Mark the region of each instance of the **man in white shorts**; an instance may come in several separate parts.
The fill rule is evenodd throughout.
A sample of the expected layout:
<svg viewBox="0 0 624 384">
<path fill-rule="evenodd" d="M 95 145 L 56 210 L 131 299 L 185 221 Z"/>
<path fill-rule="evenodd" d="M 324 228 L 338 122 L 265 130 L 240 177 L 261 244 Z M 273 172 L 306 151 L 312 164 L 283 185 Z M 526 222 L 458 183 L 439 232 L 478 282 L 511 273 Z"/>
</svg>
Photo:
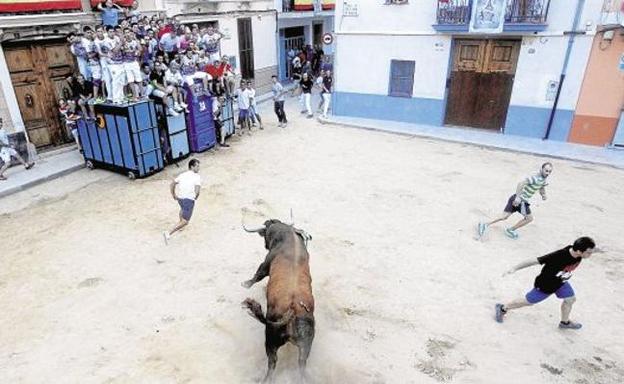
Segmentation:
<svg viewBox="0 0 624 384">
<path fill-rule="evenodd" d="M 206 32 L 203 36 L 201 42 L 209 60 L 208 62 L 213 62 L 220 59 L 220 41 L 223 37 L 222 33 L 218 31 L 215 31 L 214 27 L 211 26 L 207 28 Z"/>
<path fill-rule="evenodd" d="M 184 101 L 184 97 L 182 89 L 183 83 L 183 79 L 182 75 L 179 70 L 179 64 L 173 60 L 170 65 L 168 70 L 166 70 L 164 80 L 165 78 L 165 85 L 168 87 L 172 87 L 174 88 L 171 93 L 174 95 L 174 109 L 182 108 L 186 110 L 188 106 Z"/>
<path fill-rule="evenodd" d="M 141 91 L 140 86 L 143 77 L 141 71 L 138 60 L 140 55 L 140 44 L 131 29 L 127 28 L 124 31 L 126 41 L 124 47 L 124 68 L 126 75 L 127 84 L 129 84 L 133 94 L 133 98 L 132 101 L 137 102 L 141 97 Z"/>
<path fill-rule="evenodd" d="M 10 147 L 8 136 L 3 127 L 3 121 L 0 117 L 0 159 L 3 163 L 0 169 L 0 180 L 8 180 L 4 175 L 4 173 L 10 165 L 11 161 L 11 156 L 15 158 L 28 170 L 34 166 L 34 162 L 27 163 L 11 145 Z"/>
<path fill-rule="evenodd" d="M 166 110 L 168 115 L 174 116 L 178 116 L 179 112 L 183 110 L 180 106 L 177 111 L 169 104 L 169 96 L 171 96 L 175 99 L 177 94 L 174 95 L 175 87 L 171 86 L 167 87 L 165 85 L 163 65 L 156 63 L 153 71 L 150 71 L 149 64 L 144 64 L 143 67 L 144 78 L 148 78 L 148 82 L 145 88 L 145 93 L 149 98 L 149 96 L 157 98 L 161 100 Z"/>
<path fill-rule="evenodd" d="M 102 92 L 105 99 L 112 101 L 112 81 L 108 65 L 108 56 L 115 44 L 114 40 L 113 40 L 104 33 L 104 27 L 100 25 L 95 28 L 96 37 L 95 37 L 94 41 L 100 63 L 101 73 L 101 78 L 103 83 Z M 112 30 L 112 26 L 108 28 Z"/>
</svg>

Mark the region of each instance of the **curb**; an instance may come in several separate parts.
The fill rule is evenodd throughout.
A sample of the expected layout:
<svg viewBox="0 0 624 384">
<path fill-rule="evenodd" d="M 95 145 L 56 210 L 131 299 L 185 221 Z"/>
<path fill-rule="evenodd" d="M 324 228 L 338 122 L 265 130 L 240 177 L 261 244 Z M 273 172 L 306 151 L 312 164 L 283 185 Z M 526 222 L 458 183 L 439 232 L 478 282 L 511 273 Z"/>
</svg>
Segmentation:
<svg viewBox="0 0 624 384">
<path fill-rule="evenodd" d="M 452 143 L 469 145 L 477 147 L 509 152 L 514 153 L 527 154 L 535 156 L 572 161 L 588 164 L 606 166 L 620 170 L 624 169 L 624 165 L 617 165 L 604 162 L 587 160 L 563 155 L 556 155 L 526 150 L 503 147 L 485 143 L 478 143 L 435 136 L 424 133 L 411 133 L 364 126 L 353 123 L 335 121 L 331 117 L 328 119 L 324 119 L 321 123 L 345 127 L 403 136 L 414 138 L 423 138 Z"/>
<path fill-rule="evenodd" d="M 2 198 L 25 190 L 48 181 L 53 180 L 74 172 L 83 168 L 85 168 L 85 164 L 81 163 L 59 171 L 55 172 L 44 177 L 39 178 L 18 186 L 13 187 L 0 192 L 0 198 Z"/>
</svg>

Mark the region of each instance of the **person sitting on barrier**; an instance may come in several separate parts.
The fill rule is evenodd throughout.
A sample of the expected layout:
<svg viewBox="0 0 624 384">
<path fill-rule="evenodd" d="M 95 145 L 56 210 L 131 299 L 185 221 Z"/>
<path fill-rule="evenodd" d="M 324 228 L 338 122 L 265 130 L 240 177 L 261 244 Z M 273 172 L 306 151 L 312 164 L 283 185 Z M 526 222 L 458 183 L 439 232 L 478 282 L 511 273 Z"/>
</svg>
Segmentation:
<svg viewBox="0 0 624 384">
<path fill-rule="evenodd" d="M 90 82 L 85 80 L 81 74 L 77 74 L 73 85 L 74 89 L 74 94 L 77 95 L 77 103 L 82 111 L 83 117 L 87 120 L 95 120 L 94 102 L 93 95 L 93 86 Z M 87 105 L 89 109 L 89 112 L 87 112 Z"/>
<path fill-rule="evenodd" d="M 3 121 L 0 116 L 0 159 L 3 163 L 0 169 L 0 180 L 7 180 L 6 176 L 4 176 L 4 172 L 7 170 L 11 163 L 11 157 L 16 158 L 25 168 L 27 170 L 31 169 L 35 164 L 34 162 L 26 162 L 9 142 L 8 136 L 3 127 Z"/>
<path fill-rule="evenodd" d="M 177 110 L 170 105 L 169 99 L 170 95 L 175 101 L 177 98 L 177 92 L 175 87 L 165 85 L 163 65 L 156 64 L 153 71 L 149 72 L 149 84 L 146 88 L 147 95 L 162 101 L 163 106 L 166 110 L 168 115 L 174 116 L 178 116 L 180 112 L 184 110 L 179 104 Z M 144 64 L 144 74 L 146 70 L 145 67 L 147 65 L 147 70 L 149 70 L 149 65 Z"/>
<path fill-rule="evenodd" d="M 252 82 L 248 80 L 246 83 L 246 88 L 248 92 L 250 99 L 249 116 L 252 126 L 256 127 L 256 119 L 258 122 L 260 131 L 264 129 L 260 114 L 257 111 L 256 94 L 256 90 L 252 86 Z"/>
<path fill-rule="evenodd" d="M 165 72 L 165 83 L 167 87 L 173 87 L 172 94 L 174 98 L 174 109 L 183 108 L 187 114 L 189 112 L 187 108 L 188 106 L 184 101 L 183 79 L 181 74 L 179 70 L 179 65 L 177 62 L 173 61 Z"/>
<path fill-rule="evenodd" d="M 219 65 L 219 76 L 223 78 L 224 87 L 228 96 L 234 95 L 236 86 L 236 75 L 229 61 L 229 57 L 224 54 Z"/>
</svg>

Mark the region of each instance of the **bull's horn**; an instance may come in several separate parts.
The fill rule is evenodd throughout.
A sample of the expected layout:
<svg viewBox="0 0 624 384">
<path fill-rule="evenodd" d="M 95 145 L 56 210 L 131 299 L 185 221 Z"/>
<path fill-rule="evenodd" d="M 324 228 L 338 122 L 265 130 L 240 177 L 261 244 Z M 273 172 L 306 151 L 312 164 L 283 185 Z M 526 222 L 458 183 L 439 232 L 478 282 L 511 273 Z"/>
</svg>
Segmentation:
<svg viewBox="0 0 624 384">
<path fill-rule="evenodd" d="M 257 233 L 264 229 L 266 228 L 264 226 L 252 229 L 250 229 L 246 228 L 244 223 L 242 219 L 241 225 L 242 223 L 242 227 L 246 232 L 251 233 Z"/>
<path fill-rule="evenodd" d="M 293 211 L 291 207 L 290 212 L 290 223 L 288 223 L 288 225 L 293 226 L 294 226 L 294 224 Z"/>
</svg>

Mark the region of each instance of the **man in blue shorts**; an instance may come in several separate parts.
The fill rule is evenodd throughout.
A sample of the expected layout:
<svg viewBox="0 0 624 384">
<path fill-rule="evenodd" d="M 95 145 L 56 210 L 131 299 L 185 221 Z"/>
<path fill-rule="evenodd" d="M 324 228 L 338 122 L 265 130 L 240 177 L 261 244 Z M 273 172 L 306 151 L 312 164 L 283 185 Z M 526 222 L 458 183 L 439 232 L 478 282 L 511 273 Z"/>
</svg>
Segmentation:
<svg viewBox="0 0 624 384">
<path fill-rule="evenodd" d="M 542 200 L 546 200 L 546 195 L 545 188 L 547 185 L 546 180 L 553 170 L 553 166 L 550 162 L 546 162 L 540 167 L 540 172 L 525 179 L 517 185 L 516 193 L 509 198 L 503 213 L 495 219 L 486 223 L 478 222 L 478 237 L 481 238 L 489 226 L 500 221 L 506 220 L 515 212 L 519 212 L 524 218 L 513 226 L 505 230 L 505 234 L 512 239 L 516 239 L 519 237 L 517 230 L 533 221 L 533 216 L 531 212 L 529 200 L 536 192 L 540 193 Z"/>
<path fill-rule="evenodd" d="M 536 277 L 533 289 L 527 293 L 524 298 L 517 299 L 506 304 L 495 304 L 495 320 L 501 324 L 505 315 L 511 310 L 539 303 L 554 293 L 558 298 L 563 299 L 561 307 L 561 320 L 558 328 L 565 329 L 580 329 L 582 324 L 570 321 L 570 315 L 573 305 L 576 300 L 574 290 L 568 281 L 571 277 L 573 271 L 578 267 L 582 260 L 590 257 L 595 247 L 595 243 L 590 237 L 580 237 L 573 244 L 551 253 L 519 264 L 502 275 L 505 276 L 525 268 L 539 264 L 543 265 L 541 273 Z"/>
<path fill-rule="evenodd" d="M 201 179 L 199 174 L 200 164 L 199 160 L 195 159 L 191 159 L 188 164 L 189 170 L 181 174 L 171 182 L 170 189 L 173 198 L 177 201 L 180 207 L 179 221 L 171 231 L 163 231 L 164 243 L 167 244 L 172 234 L 182 229 L 188 224 L 191 218 L 196 200 L 200 193 L 201 183 Z"/>
</svg>

